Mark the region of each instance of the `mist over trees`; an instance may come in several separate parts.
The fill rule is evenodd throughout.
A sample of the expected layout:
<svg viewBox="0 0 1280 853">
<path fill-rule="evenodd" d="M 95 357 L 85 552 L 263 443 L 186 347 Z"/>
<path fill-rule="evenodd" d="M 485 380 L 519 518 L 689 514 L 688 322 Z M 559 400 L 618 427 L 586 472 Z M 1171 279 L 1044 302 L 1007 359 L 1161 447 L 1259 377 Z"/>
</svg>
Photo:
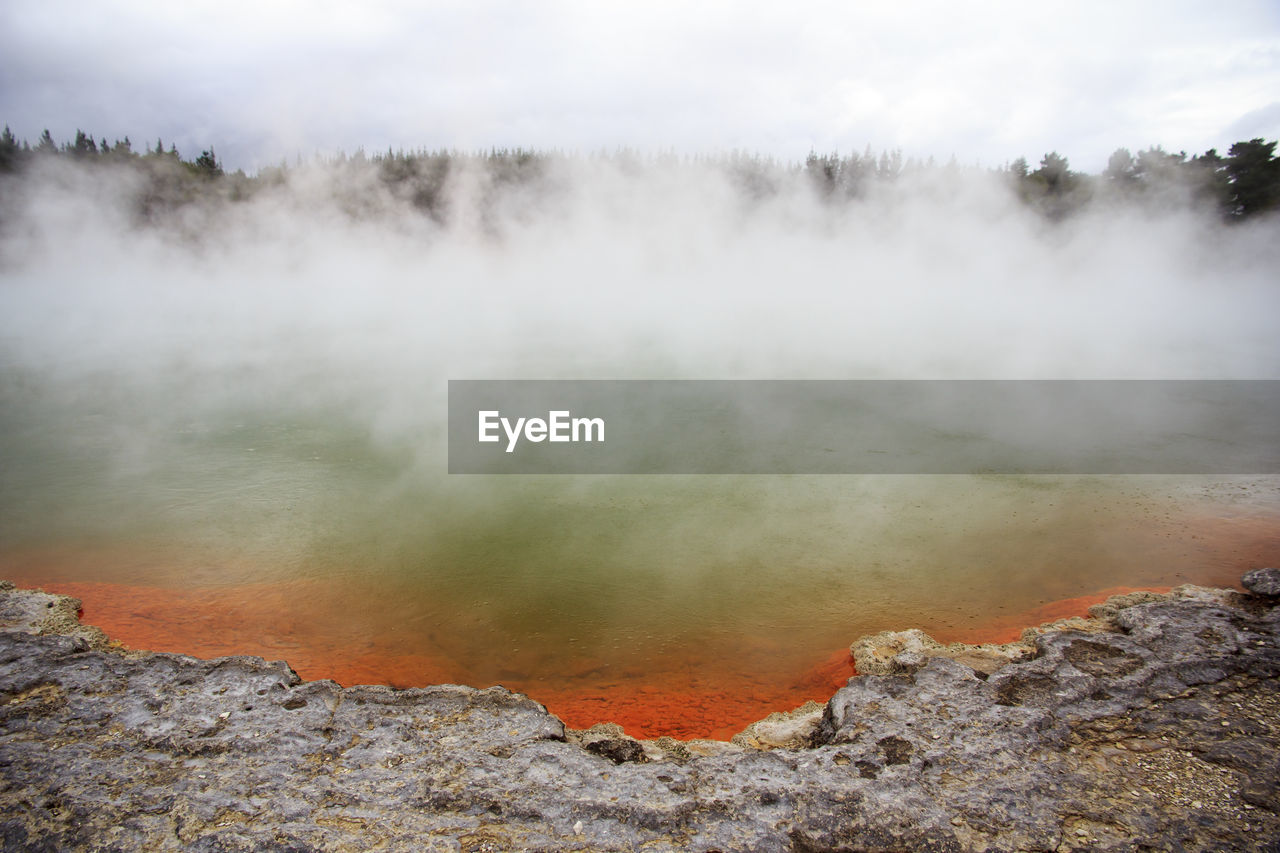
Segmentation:
<svg viewBox="0 0 1280 853">
<path fill-rule="evenodd" d="M 557 166 L 575 160 L 605 160 L 625 173 L 653 164 L 703 167 L 723 173 L 748 201 L 767 200 L 797 186 L 807 186 L 822 203 L 838 205 L 881 198 L 904 186 L 943 191 L 960 176 L 985 175 L 1001 182 L 1025 205 L 1050 221 L 1061 221 L 1091 207 L 1129 205 L 1147 209 L 1190 208 L 1212 213 L 1231 223 L 1275 212 L 1280 205 L 1280 158 L 1275 157 L 1276 142 L 1258 138 L 1234 143 L 1224 155 L 1213 149 L 1191 156 L 1156 146 L 1135 152 L 1118 147 L 1100 174 L 1072 171 L 1068 157 L 1056 151 L 1045 153 L 1034 169 L 1024 157 L 994 169 L 902 157 L 901 151 L 809 154 L 803 163 L 788 163 L 743 152 L 681 158 L 673 154 L 643 155 L 625 149 L 582 156 L 518 148 L 473 152 L 416 150 L 320 157 L 311 163 L 264 168 L 255 175 L 225 171 L 212 146 L 189 160 L 159 139 L 137 150 L 128 136 L 111 142 L 78 129 L 73 140 L 58 144 L 46 129 L 34 146 L 5 127 L 0 136 L 0 175 L 21 175 L 53 161 L 120 170 L 137 179 L 133 208 L 139 221 L 157 221 L 188 205 L 243 201 L 289 182 L 297 172 L 319 165 L 333 177 L 328 192 L 341 210 L 356 218 L 383 208 L 388 198 L 443 225 L 455 219 L 450 185 L 464 175 L 470 180 L 474 206 L 482 212 L 501 199 L 555 197 Z"/>
</svg>

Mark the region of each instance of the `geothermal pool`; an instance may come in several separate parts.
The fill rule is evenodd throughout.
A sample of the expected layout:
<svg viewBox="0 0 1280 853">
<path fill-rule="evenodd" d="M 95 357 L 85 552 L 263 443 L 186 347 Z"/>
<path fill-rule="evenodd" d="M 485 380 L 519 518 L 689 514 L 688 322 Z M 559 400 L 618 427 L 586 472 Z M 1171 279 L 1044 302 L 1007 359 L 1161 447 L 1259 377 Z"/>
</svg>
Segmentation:
<svg viewBox="0 0 1280 853">
<path fill-rule="evenodd" d="M 942 640 L 1009 640 L 1028 624 L 1080 612 L 1107 592 L 1194 583 L 1231 586 L 1245 568 L 1280 562 L 1280 477 L 1134 476 L 451 476 L 427 470 L 411 449 L 377 441 L 337 411 L 272 420 L 270 404 L 237 414 L 176 412 L 140 439 L 139 407 L 103 384 L 56 396 L 9 373 L 4 382 L 1 577 L 79 596 L 85 619 L 127 645 L 206 656 L 245 652 L 288 661 L 302 676 L 352 683 L 501 685 L 532 695 L 576 728 L 610 719 L 638 736 L 727 737 L 756 718 L 828 695 L 852 673 L 847 645 L 862 634 L 918 626 Z"/>
<path fill-rule="evenodd" d="M 1101 210 L 1053 225 L 1027 210 L 997 181 L 902 189 L 885 199 L 834 207 L 812 196 L 801 177 L 770 198 L 749 200 L 719 172 L 698 167 L 621 167 L 569 161 L 551 196 L 469 218 L 467 186 L 459 186 L 454 224 L 442 226 L 385 198 L 359 218 L 340 206 L 343 174 L 307 169 L 243 202 L 178 209 L 165 222 L 139 224 L 132 183 L 104 172 L 54 172 L 0 188 L 0 578 L 80 596 L 86 620 L 127 645 L 202 655 L 250 653 L 288 661 L 305 677 L 411 686 L 450 681 L 525 691 L 577 728 L 612 719 L 636 735 L 727 736 L 770 712 L 825 698 L 850 675 L 848 644 L 867 632 L 920 626 L 942 640 L 1011 639 L 1022 626 L 1082 610 L 1106 590 L 1236 582 L 1243 569 L 1280 562 L 1280 476 L 458 476 L 445 473 L 448 379 L 1262 379 L 1278 377 L 1275 222 L 1226 227 L 1185 211 Z"/>
</svg>

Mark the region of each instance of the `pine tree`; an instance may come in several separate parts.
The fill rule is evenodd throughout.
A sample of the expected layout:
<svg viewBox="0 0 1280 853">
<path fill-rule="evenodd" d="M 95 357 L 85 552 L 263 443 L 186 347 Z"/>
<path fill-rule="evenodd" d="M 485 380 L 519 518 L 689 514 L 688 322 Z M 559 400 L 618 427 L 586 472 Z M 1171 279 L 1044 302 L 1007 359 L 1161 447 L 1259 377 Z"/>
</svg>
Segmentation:
<svg viewBox="0 0 1280 853">
<path fill-rule="evenodd" d="M 71 149 L 71 153 L 78 158 L 83 158 L 98 154 L 98 150 L 96 144 L 91 136 L 86 134 L 81 130 L 77 129 L 75 140 Z"/>
<path fill-rule="evenodd" d="M 0 171 L 12 171 L 16 168 L 21 151 L 18 142 L 7 124 L 0 135 Z"/>
<path fill-rule="evenodd" d="M 212 178 L 221 176 L 223 173 L 223 169 L 217 161 L 215 152 L 212 147 L 208 150 L 204 150 L 201 154 L 194 162 L 197 171 L 203 176 Z"/>
<path fill-rule="evenodd" d="M 1260 137 L 1246 142 L 1236 142 L 1229 150 L 1225 163 L 1225 168 L 1230 184 L 1231 214 L 1241 218 L 1277 208 L 1280 204 L 1280 160 L 1274 157 L 1276 141 L 1266 142 Z"/>
</svg>

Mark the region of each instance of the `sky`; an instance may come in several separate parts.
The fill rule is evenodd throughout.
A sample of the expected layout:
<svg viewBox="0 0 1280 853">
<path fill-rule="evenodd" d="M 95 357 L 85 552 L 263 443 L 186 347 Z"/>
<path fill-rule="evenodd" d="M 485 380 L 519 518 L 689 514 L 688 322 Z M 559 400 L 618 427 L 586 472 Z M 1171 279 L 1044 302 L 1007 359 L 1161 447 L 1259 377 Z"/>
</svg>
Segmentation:
<svg viewBox="0 0 1280 853">
<path fill-rule="evenodd" d="M 1100 171 L 1112 150 L 1156 145 L 1190 154 L 1256 137 L 1280 138 L 1280 4 L 1277 0 L 1077 2 L 723 2 L 603 2 L 599 0 L 394 2 L 326 0 L 5 0 L 0 9 L 0 120 L 33 144 L 46 127 L 60 143 L 82 128 L 96 137 L 176 146 L 189 159 L 211 145 L 225 166 L 248 170 L 342 150 L 521 147 L 586 152 L 620 148 L 693 154 L 743 150 L 795 162 L 809 153 L 900 150 L 906 155 L 997 166 L 1023 156 L 1034 165 L 1048 150 L 1063 153 L 1077 170 Z"/>
</svg>

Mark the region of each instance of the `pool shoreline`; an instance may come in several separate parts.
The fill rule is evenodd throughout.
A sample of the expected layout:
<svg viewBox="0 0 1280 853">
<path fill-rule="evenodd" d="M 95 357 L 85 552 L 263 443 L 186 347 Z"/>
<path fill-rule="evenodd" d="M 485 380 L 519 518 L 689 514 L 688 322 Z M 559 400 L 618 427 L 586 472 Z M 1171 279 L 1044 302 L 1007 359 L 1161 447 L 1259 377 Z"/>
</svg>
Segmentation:
<svg viewBox="0 0 1280 853">
<path fill-rule="evenodd" d="M 9 847 L 342 850 L 421 847 L 425 840 L 456 849 L 607 850 L 908 849 L 1131 849 L 1136 842 L 1189 849 L 1267 850 L 1280 830 L 1280 645 L 1280 569 L 1246 574 L 1245 592 L 1184 585 L 1166 594 L 1136 593 L 1111 598 L 1086 619 L 1076 618 L 1027 637 L 1032 654 L 990 667 L 973 667 L 977 647 L 930 646 L 909 630 L 876 639 L 868 668 L 827 700 L 756 723 L 753 741 L 637 741 L 608 726 L 574 732 L 530 698 L 501 688 L 340 686 L 330 681 L 304 681 L 284 664 L 244 655 L 214 659 L 120 650 L 97 629 L 79 623 L 74 599 L 0 585 L 0 766 L 6 767 L 6 786 L 0 792 L 0 833 Z"/>
<path fill-rule="evenodd" d="M 202 625 L 237 618 L 227 609 L 256 597 L 259 603 L 282 597 L 277 589 L 242 592 L 235 588 L 217 591 L 183 590 L 104 582 L 56 581 L 31 588 L 77 599 L 80 617 L 101 631 L 114 645 L 131 650 L 187 655 L 203 659 L 247 655 L 282 660 L 305 681 L 332 680 L 343 687 L 382 685 L 394 688 L 421 688 L 455 681 L 442 677 L 433 680 L 422 676 L 447 669 L 423 654 L 396 660 L 384 656 L 338 659 L 319 649 L 308 649 L 275 632 L 276 642 L 270 645 L 231 636 L 197 636 L 181 633 Z M 495 685 L 526 695 L 545 706 L 571 729 L 586 730 L 601 724 L 621 727 L 627 736 L 646 741 L 659 739 L 729 741 L 772 714 L 789 714 L 807 702 L 824 702 L 850 678 L 860 674 L 852 650 L 865 636 L 842 648 L 815 652 L 813 665 L 773 685 L 743 684 L 700 689 L 658 681 L 616 686 L 612 690 L 526 687 L 517 680 Z M 999 617 L 984 628 L 969 628 L 962 639 L 944 638 L 944 644 L 984 645 L 1017 643 L 1026 632 L 1056 621 L 1087 616 L 1089 609 L 1113 596 L 1141 591 L 1167 593 L 1172 586 L 1135 587 L 1119 586 L 1047 603 L 1023 614 Z M 170 614 L 163 623 L 137 618 L 141 608 L 164 608 Z M 716 707 L 719 717 L 688 716 L 694 708 Z M 394 680 L 377 680 L 376 674 L 391 671 L 405 673 Z M 198 608 L 203 623 L 186 618 Z M 256 610 L 247 619 L 263 618 Z"/>
</svg>

